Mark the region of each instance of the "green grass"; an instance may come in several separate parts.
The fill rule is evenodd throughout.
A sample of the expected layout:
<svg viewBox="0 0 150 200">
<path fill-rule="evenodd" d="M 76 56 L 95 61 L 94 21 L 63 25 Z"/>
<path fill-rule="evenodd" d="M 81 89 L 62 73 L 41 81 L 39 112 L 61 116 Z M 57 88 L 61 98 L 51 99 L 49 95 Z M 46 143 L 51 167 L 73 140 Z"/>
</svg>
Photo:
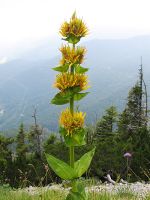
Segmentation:
<svg viewBox="0 0 150 200">
<path fill-rule="evenodd" d="M 150 200 L 150 194 L 146 196 L 145 200 Z"/>
<path fill-rule="evenodd" d="M 131 199 L 135 199 L 135 200 L 139 198 L 134 194 L 133 193 L 128 187 L 124 187 L 126 188 L 122 188 L 117 191 L 116 198 L 130 200 Z"/>
<path fill-rule="evenodd" d="M 30 194 L 24 190 L 18 189 L 19 190 L 14 190 L 8 187 L 0 187 L 0 200 L 65 200 L 66 194 L 66 192 L 65 191 L 57 190 L 50 190 L 46 191 L 42 188 L 38 188 L 36 191 L 36 193 Z M 88 193 L 88 200 L 137 200 L 139 199 L 136 195 L 131 192 L 129 188 L 124 188 L 126 189 L 121 189 L 115 194 L 111 194 L 107 192 L 98 193 L 94 191 Z M 150 193 L 147 197 L 143 198 L 143 200 L 150 200 Z"/>
<path fill-rule="evenodd" d="M 65 198 L 65 194 L 60 191 L 50 191 L 42 192 L 42 190 L 39 190 L 39 194 L 32 194 L 32 195 L 28 193 L 21 190 L 10 190 L 0 189 L 0 200 L 64 200 Z"/>
<path fill-rule="evenodd" d="M 41 194 L 30 195 L 24 192 L 18 192 L 10 191 L 6 193 L 1 191 L 0 196 L 0 200 L 65 200 L 65 195 L 61 193 L 63 192 L 49 191 L 45 192 Z M 123 198 L 116 195 L 111 195 L 107 193 L 98 194 L 96 193 L 92 193 L 90 194 L 89 195 L 88 200 L 115 200 L 124 199 L 136 200 L 136 198 L 129 198 L 131 197 L 125 198 L 123 196 Z"/>
</svg>

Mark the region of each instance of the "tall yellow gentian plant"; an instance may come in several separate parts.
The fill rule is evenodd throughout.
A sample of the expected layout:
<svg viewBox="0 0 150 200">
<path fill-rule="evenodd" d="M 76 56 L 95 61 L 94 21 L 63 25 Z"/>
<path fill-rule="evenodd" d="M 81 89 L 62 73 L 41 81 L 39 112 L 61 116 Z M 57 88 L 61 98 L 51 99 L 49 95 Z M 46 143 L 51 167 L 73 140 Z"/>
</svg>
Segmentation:
<svg viewBox="0 0 150 200">
<path fill-rule="evenodd" d="M 59 67 L 52 68 L 60 73 L 56 77 L 54 85 L 59 91 L 52 100 L 51 103 L 58 105 L 69 104 L 67 108 L 61 112 L 59 120 L 60 129 L 60 133 L 64 138 L 65 143 L 69 148 L 70 162 L 70 166 L 66 163 L 56 158 L 51 155 L 46 154 L 47 160 L 50 166 L 60 178 L 67 180 L 72 180 L 72 188 L 66 199 L 68 200 L 81 199 L 87 199 L 83 186 L 77 183 L 76 179 L 82 176 L 88 168 L 91 162 L 95 149 L 94 149 L 82 156 L 79 160 L 75 162 L 74 154 L 74 150 L 75 146 L 80 146 L 85 144 L 85 132 L 84 125 L 85 113 L 81 112 L 75 110 L 74 106 L 74 102 L 80 100 L 86 96 L 89 92 L 81 92 L 88 89 L 88 78 L 85 73 L 88 69 L 81 66 L 83 62 L 86 51 L 85 47 L 77 46 L 76 45 L 80 40 L 80 39 L 88 34 L 88 30 L 84 22 L 79 17 L 78 19 L 75 12 L 71 18 L 69 22 L 64 22 L 60 29 L 60 33 L 65 41 L 67 41 L 68 45 L 63 45 L 60 49 L 62 56 Z"/>
</svg>

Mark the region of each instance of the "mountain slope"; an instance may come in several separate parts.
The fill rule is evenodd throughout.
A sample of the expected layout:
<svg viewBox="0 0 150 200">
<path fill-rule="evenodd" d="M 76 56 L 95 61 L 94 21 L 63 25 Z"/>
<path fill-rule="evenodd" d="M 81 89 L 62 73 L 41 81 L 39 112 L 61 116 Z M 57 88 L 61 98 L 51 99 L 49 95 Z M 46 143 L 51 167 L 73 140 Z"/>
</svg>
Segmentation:
<svg viewBox="0 0 150 200">
<path fill-rule="evenodd" d="M 58 64 L 58 57 L 54 57 L 53 59 L 49 58 L 49 49 L 44 42 L 42 46 L 45 53 L 43 58 L 43 54 L 38 54 L 38 51 L 42 52 L 42 49 L 35 49 L 25 56 L 13 61 L 0 65 L 0 77 L 1 81 L 0 88 L 0 129 L 3 130 L 14 129 L 18 127 L 19 123 L 23 121 L 27 125 L 32 124 L 32 115 L 34 107 L 37 107 L 38 122 L 51 130 L 56 130 L 58 125 L 58 113 L 64 106 L 60 106 L 50 105 L 49 102 L 57 91 L 52 86 L 56 73 L 50 69 Z M 88 50 L 84 66 L 91 68 L 88 72 L 91 88 L 88 90 L 92 92 L 86 98 L 81 101 L 80 109 L 87 112 L 87 123 L 90 123 L 102 114 L 105 108 L 113 104 L 117 106 L 121 110 L 125 104 L 128 91 L 138 78 L 138 71 L 141 54 L 143 57 L 143 62 L 144 68 L 145 80 L 149 85 L 150 63 L 150 36 L 141 36 L 143 37 L 138 37 L 121 40 L 92 40 L 83 44 Z M 38 55 L 36 59 L 35 55 Z"/>
</svg>

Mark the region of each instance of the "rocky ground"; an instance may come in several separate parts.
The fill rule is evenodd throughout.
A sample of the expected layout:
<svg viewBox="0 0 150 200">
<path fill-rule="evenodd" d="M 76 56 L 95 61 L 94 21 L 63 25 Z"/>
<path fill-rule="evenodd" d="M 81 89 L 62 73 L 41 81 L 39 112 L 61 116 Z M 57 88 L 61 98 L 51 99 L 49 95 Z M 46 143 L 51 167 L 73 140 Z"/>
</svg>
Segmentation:
<svg viewBox="0 0 150 200">
<path fill-rule="evenodd" d="M 138 197 L 142 197 L 142 198 L 148 195 L 150 195 L 150 184 L 140 183 L 142 182 L 135 182 L 137 183 L 133 183 L 127 184 L 119 183 L 114 185 L 112 184 L 102 184 L 97 186 L 93 186 L 86 189 L 89 191 L 90 193 L 90 191 L 103 192 L 113 193 L 114 194 L 119 192 L 121 193 L 126 192 L 130 192 L 134 194 Z"/>
</svg>

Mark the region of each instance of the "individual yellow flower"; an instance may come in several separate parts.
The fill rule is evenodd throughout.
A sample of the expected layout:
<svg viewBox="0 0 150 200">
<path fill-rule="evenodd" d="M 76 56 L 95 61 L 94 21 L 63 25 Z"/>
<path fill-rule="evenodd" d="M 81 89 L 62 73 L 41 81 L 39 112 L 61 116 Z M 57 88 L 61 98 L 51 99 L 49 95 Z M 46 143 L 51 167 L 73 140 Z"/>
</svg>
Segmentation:
<svg viewBox="0 0 150 200">
<path fill-rule="evenodd" d="M 67 38 L 73 36 L 78 38 L 85 37 L 88 33 L 88 29 L 86 25 L 83 21 L 82 19 L 78 18 L 77 19 L 76 13 L 75 11 L 70 20 L 70 22 L 66 22 L 66 20 L 62 25 L 60 29 L 60 33 L 62 36 Z"/>
<path fill-rule="evenodd" d="M 86 53 L 86 49 L 83 47 L 79 47 L 73 48 L 68 45 L 63 45 L 60 49 L 60 50 L 62 54 L 62 58 L 60 62 L 61 65 L 63 65 L 67 63 L 70 64 L 81 64 L 83 62 L 85 53 Z"/>
<path fill-rule="evenodd" d="M 84 74 L 77 74 L 79 73 L 75 74 L 65 73 L 61 73 L 56 76 L 56 81 L 55 79 L 54 87 L 58 88 L 59 90 L 63 92 L 65 90 L 69 88 L 76 87 L 80 87 L 80 90 L 85 90 L 89 87 L 88 84 L 88 76 Z"/>
<path fill-rule="evenodd" d="M 84 124 L 84 121 L 86 113 L 80 112 L 74 112 L 73 116 L 70 112 L 69 108 L 67 108 L 63 111 L 62 112 L 59 119 L 59 124 L 67 130 L 67 134 L 72 136 L 74 130 L 82 128 Z"/>
</svg>

